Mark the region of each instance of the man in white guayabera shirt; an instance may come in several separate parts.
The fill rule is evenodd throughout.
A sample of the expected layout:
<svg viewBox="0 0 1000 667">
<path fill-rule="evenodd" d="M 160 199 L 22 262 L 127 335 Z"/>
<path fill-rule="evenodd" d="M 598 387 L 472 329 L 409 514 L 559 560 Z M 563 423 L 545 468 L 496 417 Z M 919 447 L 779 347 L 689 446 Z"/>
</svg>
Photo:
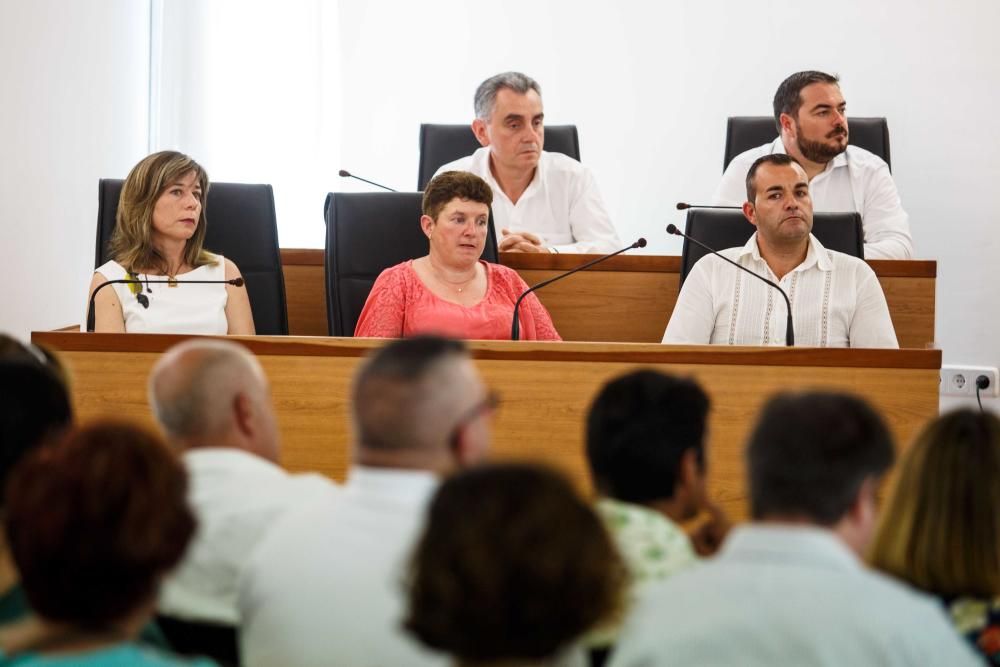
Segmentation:
<svg viewBox="0 0 1000 667">
<path fill-rule="evenodd" d="M 733 158 L 726 170 L 714 196 L 714 204 L 739 206 L 742 200 L 743 180 L 749 166 L 760 156 L 773 153 L 786 153 L 796 158 L 807 173 L 815 210 L 821 212 L 858 212 L 862 215 L 866 259 L 910 259 L 913 253 L 908 216 L 902 207 L 893 178 L 885 161 L 863 148 L 848 145 L 849 129 L 845 102 L 837 77 L 819 71 L 803 71 L 791 75 L 780 84 L 773 101 L 775 123 L 780 136 L 772 142 L 749 150 Z"/>
<path fill-rule="evenodd" d="M 862 259 L 826 249 L 812 234 L 813 213 L 807 174 L 797 160 L 783 153 L 760 156 L 751 166 L 745 180 L 747 200 L 743 205 L 744 216 L 758 229 L 743 247 L 724 250 L 721 254 L 781 286 L 790 299 L 796 344 L 802 346 L 829 347 L 898 348 L 898 344 L 882 289 L 873 271 Z M 711 254 L 696 263 L 683 285 L 663 338 L 664 343 L 686 344 L 785 345 L 787 305 L 776 289 Z"/>
<path fill-rule="evenodd" d="M 593 175 L 583 164 L 563 154 L 544 151 L 544 117 L 540 86 L 536 81 L 519 72 L 506 72 L 487 79 L 477 89 L 474 102 L 476 116 L 471 128 L 482 147 L 473 154 L 442 166 L 435 175 L 448 171 L 468 171 L 481 177 L 491 186 L 494 196 L 492 207 L 501 252 L 607 253 L 619 249 L 622 245 L 606 210 Z"/>
</svg>

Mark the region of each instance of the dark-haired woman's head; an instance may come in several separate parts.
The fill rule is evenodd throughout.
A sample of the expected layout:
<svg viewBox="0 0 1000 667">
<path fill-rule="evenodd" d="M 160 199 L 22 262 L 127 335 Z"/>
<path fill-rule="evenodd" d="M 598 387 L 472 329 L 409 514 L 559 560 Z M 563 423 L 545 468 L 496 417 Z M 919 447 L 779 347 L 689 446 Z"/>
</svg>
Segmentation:
<svg viewBox="0 0 1000 667">
<path fill-rule="evenodd" d="M 477 467 L 452 477 L 442 485 L 431 504 L 425 529 L 413 556 L 409 585 L 410 604 L 405 626 L 427 646 L 449 653 L 465 663 L 523 659 L 543 659 L 556 655 L 587 631 L 619 613 L 626 569 L 597 517 L 563 477 L 544 468 L 524 463 Z"/>
</svg>

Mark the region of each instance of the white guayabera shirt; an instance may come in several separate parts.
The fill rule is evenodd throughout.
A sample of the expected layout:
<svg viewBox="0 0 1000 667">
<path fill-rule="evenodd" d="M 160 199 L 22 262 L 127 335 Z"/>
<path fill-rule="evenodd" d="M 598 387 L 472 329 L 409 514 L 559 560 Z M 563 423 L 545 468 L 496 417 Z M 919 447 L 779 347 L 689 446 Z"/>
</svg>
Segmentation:
<svg viewBox="0 0 1000 667">
<path fill-rule="evenodd" d="M 756 232 L 743 247 L 723 250 L 721 254 L 780 285 L 791 301 L 796 346 L 820 347 L 899 348 L 882 289 L 873 271 L 863 260 L 825 248 L 810 234 L 807 256 L 801 264 L 779 280 L 760 255 Z M 663 343 L 682 344 L 719 344 L 757 346 L 784 345 L 787 313 L 785 300 L 774 288 L 712 255 L 707 255 L 697 262 L 684 282 L 663 338 Z"/>
</svg>

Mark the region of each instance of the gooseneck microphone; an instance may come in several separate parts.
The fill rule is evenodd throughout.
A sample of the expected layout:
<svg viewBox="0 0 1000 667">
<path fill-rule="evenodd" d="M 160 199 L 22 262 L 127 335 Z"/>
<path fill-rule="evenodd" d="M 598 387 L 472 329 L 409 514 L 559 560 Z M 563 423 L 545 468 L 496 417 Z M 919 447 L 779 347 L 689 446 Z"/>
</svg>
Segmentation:
<svg viewBox="0 0 1000 667">
<path fill-rule="evenodd" d="M 343 169 L 339 170 L 339 177 L 352 178 L 366 183 L 391 192 L 397 192 L 397 190 L 352 174 L 346 170 Z"/>
<path fill-rule="evenodd" d="M 607 255 L 605 255 L 589 261 L 571 270 L 538 283 L 530 287 L 521 294 L 516 301 L 514 306 L 511 330 L 511 340 L 515 341 L 519 340 L 519 308 L 523 299 L 529 294 L 552 283 L 567 277 L 577 272 L 584 270 L 615 256 L 635 248 L 642 248 L 646 246 L 647 242 L 645 238 L 639 238 L 636 242 L 626 247 Z"/>
<path fill-rule="evenodd" d="M 708 209 L 742 210 L 741 206 L 706 205 L 695 204 L 691 204 L 683 202 L 679 202 L 675 205 L 677 210 L 685 210 L 693 208 Z"/>
<path fill-rule="evenodd" d="M 787 309 L 786 330 L 786 345 L 790 347 L 794 345 L 794 335 L 792 313 L 789 299 L 786 293 L 779 285 L 732 260 L 724 256 L 712 248 L 700 241 L 680 231 L 675 225 L 671 223 L 667 226 L 666 230 L 669 234 L 680 236 L 699 246 L 707 251 L 760 280 L 777 290 L 783 297 L 786 302 Z"/>
<path fill-rule="evenodd" d="M 95 328 L 95 304 L 96 296 L 101 289 L 113 284 L 136 284 L 140 285 L 161 284 L 179 285 L 184 284 L 227 284 L 242 288 L 245 281 L 241 276 L 230 280 L 188 280 L 166 279 L 121 279 L 105 281 L 97 286 L 91 294 L 88 305 L 87 318 L 87 333 L 93 333 Z M 150 302 L 147 296 L 140 291 L 136 296 L 136 300 L 145 308 L 149 307 Z"/>
</svg>

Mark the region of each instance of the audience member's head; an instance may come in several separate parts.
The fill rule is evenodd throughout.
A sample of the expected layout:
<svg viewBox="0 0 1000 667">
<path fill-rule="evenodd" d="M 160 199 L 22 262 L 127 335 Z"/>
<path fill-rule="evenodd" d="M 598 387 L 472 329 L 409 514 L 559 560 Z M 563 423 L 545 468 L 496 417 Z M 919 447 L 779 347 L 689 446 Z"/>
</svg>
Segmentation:
<svg viewBox="0 0 1000 667">
<path fill-rule="evenodd" d="M 705 502 L 704 441 L 709 399 L 694 380 L 674 377 L 652 370 L 638 370 L 608 382 L 593 401 L 588 414 L 586 444 L 589 467 L 596 488 L 603 495 L 629 503 L 650 504 L 671 499 L 679 502 L 681 519 L 693 516 Z"/>
<path fill-rule="evenodd" d="M 442 485 L 431 504 L 425 530 L 415 549 L 409 581 L 409 609 L 404 625 L 427 646 L 454 655 L 461 664 L 491 663 L 507 660 L 539 660 L 553 657 L 590 629 L 614 617 L 619 611 L 626 577 L 624 566 L 597 516 L 560 475 L 535 465 L 507 464 L 479 467 L 456 475 Z"/>
<path fill-rule="evenodd" d="M 995 415 L 964 409 L 941 416 L 926 427 L 904 457 L 894 490 L 884 511 L 872 550 L 871 559 L 874 566 L 919 588 L 943 597 L 971 596 L 989 598 L 1000 596 L 1000 421 Z"/>
<path fill-rule="evenodd" d="M 273 461 L 278 460 L 279 438 L 276 416 L 272 405 L 268 380 L 257 359 L 245 347 L 226 341 L 195 339 L 178 344 L 166 352 L 155 364 L 149 380 L 149 399 L 155 416 L 171 443 L 182 449 L 202 446 L 239 448 Z"/>
<path fill-rule="evenodd" d="M 856 552 L 861 553 L 870 541 L 875 525 L 875 493 L 878 482 L 891 465 L 894 457 L 892 438 L 881 418 L 863 400 L 849 395 L 824 392 L 780 393 L 766 404 L 750 437 L 747 454 L 751 514 L 754 520 L 812 524 L 832 529 Z"/>
<path fill-rule="evenodd" d="M 16 354 L 0 358 L 0 396 L 4 396 L 0 408 L 0 499 L 11 471 L 24 455 L 49 441 L 56 439 L 70 426 L 73 417 L 70 400 L 64 384 L 55 374 L 35 358 L 17 358 Z"/>
<path fill-rule="evenodd" d="M 27 599 L 34 612 L 46 622 L 112 634 L 137 631 L 152 610 L 160 578 L 179 562 L 195 529 L 195 520 L 185 500 L 187 475 L 176 457 L 158 437 L 134 426 L 112 423 L 99 423 L 70 433 L 67 437 L 26 457 L 8 481 L 4 517 L 5 529 Z"/>
<path fill-rule="evenodd" d="M 443 472 L 477 462 L 485 456 L 490 440 L 489 416 L 496 405 L 496 397 L 485 387 L 462 342 L 430 336 L 422 336 L 390 342 L 367 359 L 358 372 L 353 385 L 353 419 L 358 462 L 367 465 L 413 467 Z"/>
<path fill-rule="evenodd" d="M 37 362 L 50 370 L 64 385 L 69 386 L 69 372 L 65 365 L 58 355 L 44 345 L 29 343 L 24 343 L 6 334 L 0 333 L 0 360 L 23 360 Z"/>
</svg>

